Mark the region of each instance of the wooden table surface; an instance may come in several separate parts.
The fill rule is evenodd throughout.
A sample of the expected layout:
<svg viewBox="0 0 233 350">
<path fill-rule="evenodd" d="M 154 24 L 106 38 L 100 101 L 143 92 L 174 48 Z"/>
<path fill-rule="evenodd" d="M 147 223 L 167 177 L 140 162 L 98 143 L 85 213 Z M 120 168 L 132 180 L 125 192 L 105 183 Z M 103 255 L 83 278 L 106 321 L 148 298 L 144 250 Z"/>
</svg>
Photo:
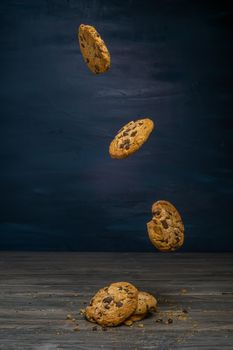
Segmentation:
<svg viewBox="0 0 233 350">
<path fill-rule="evenodd" d="M 39 350 L 84 349 L 222 349 L 233 349 L 233 254 L 194 253 L 190 254 L 127 253 L 54 253 L 0 252 L 0 349 L 32 349 Z M 154 314 L 141 322 L 135 323 L 132 327 L 122 326 L 105 330 L 98 326 L 97 330 L 93 330 L 94 324 L 87 322 L 80 313 L 95 292 L 112 281 L 130 281 L 140 289 L 148 291 L 158 297 L 158 311 Z M 68 313 L 74 320 L 66 320 Z"/>
</svg>

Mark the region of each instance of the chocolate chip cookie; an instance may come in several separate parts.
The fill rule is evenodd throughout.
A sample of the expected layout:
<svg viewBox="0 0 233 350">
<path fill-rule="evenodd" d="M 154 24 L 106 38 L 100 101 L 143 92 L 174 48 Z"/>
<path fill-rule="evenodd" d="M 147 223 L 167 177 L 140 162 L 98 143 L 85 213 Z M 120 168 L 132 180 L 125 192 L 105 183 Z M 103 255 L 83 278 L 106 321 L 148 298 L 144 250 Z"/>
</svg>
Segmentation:
<svg viewBox="0 0 233 350">
<path fill-rule="evenodd" d="M 127 157 L 135 152 L 145 143 L 148 138 L 154 127 L 153 121 L 148 118 L 143 118 L 145 119 L 141 119 L 134 121 L 132 121 L 127 124 L 121 129 L 118 132 L 114 139 L 111 143 L 109 148 L 109 152 L 112 158 L 122 159 Z"/>
<path fill-rule="evenodd" d="M 97 31 L 93 26 L 81 24 L 79 27 L 78 34 L 79 43 L 81 52 L 86 63 L 88 67 L 93 73 L 98 74 L 105 72 L 109 69 L 110 65 L 110 55 L 108 50 L 104 42 Z"/>
<path fill-rule="evenodd" d="M 161 251 L 167 252 L 174 251 L 182 246 L 184 241 L 184 226 L 180 215 L 176 208 L 170 203 L 166 201 L 162 200 L 154 203 L 152 207 L 152 214 L 153 216 L 151 221 L 147 223 L 148 234 L 151 241 L 154 246 Z"/>
<path fill-rule="evenodd" d="M 120 324 L 125 320 L 136 310 L 138 301 L 138 290 L 131 284 L 127 282 L 118 282 L 112 284 L 109 286 L 99 290 L 92 299 L 90 305 L 86 308 L 85 313 L 86 318 L 91 322 L 95 322 L 103 326 L 116 326 Z"/>
<path fill-rule="evenodd" d="M 140 291 L 139 290 L 138 296 L 138 300 L 137 307 L 133 314 L 126 320 L 125 319 L 124 324 L 129 325 L 131 325 L 133 322 L 141 320 L 147 316 L 148 312 L 153 311 L 151 310 L 155 311 L 157 305 L 157 301 L 154 296 L 146 292 Z"/>
</svg>

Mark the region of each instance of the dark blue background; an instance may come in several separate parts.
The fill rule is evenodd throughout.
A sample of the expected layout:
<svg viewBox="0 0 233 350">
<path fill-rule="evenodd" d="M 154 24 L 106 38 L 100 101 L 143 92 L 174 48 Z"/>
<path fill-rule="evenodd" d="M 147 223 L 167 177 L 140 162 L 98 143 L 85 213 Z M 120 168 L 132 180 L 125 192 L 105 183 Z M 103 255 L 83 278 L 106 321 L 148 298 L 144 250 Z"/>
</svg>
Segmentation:
<svg viewBox="0 0 233 350">
<path fill-rule="evenodd" d="M 232 156 L 233 125 L 232 112 L 232 57 L 233 49 L 232 30 L 233 16 L 229 1 L 106 1 L 22 0 L 0 0 L 0 99 L 1 103 L 0 136 L 0 249 L 48 250 L 155 251 L 147 239 L 146 222 L 150 220 L 152 203 L 160 198 L 173 202 L 183 216 L 186 230 L 186 240 L 182 251 L 225 251 L 233 249 Z M 137 153 L 125 160 L 112 160 L 108 153 L 108 147 L 117 130 L 128 121 L 147 115 L 154 120 L 156 127 L 148 142 Z M 107 44 L 112 58 L 112 67 L 108 73 L 98 76 L 92 75 L 86 67 L 81 56 L 75 33 L 80 23 L 95 25 Z"/>
</svg>

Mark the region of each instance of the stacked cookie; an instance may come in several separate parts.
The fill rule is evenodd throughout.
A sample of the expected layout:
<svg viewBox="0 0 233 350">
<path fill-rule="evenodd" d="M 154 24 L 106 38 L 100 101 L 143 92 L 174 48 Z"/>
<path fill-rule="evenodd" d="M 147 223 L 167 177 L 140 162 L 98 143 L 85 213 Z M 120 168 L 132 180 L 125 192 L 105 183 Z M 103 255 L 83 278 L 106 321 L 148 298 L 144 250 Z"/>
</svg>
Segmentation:
<svg viewBox="0 0 233 350">
<path fill-rule="evenodd" d="M 88 321 L 96 323 L 102 326 L 116 326 L 122 324 L 130 325 L 134 322 L 145 318 L 148 313 L 149 312 L 156 309 L 157 302 L 155 298 L 151 295 L 149 293 L 138 291 L 137 288 L 130 283 L 126 282 L 117 282 L 101 289 L 97 292 L 91 300 L 90 304 L 85 311 L 85 316 Z"/>
</svg>

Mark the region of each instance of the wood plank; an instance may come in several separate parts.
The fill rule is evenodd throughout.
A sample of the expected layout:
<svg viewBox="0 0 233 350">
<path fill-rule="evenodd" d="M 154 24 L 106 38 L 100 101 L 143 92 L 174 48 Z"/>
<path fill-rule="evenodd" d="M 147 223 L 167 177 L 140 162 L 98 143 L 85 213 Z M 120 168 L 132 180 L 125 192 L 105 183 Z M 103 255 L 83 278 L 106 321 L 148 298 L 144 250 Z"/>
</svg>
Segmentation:
<svg viewBox="0 0 233 350">
<path fill-rule="evenodd" d="M 19 252 L 15 253 L 5 252 L 0 254 L 0 349 L 31 349 L 40 350 L 63 349 L 204 349 L 231 349 L 233 340 L 233 254 L 165 254 L 121 253 L 34 253 Z M 132 327 L 121 326 L 103 331 L 100 326 L 96 332 L 92 330 L 94 324 L 88 323 L 78 311 L 84 307 L 96 290 L 111 281 L 127 280 L 136 284 L 138 288 L 147 290 L 156 295 L 159 301 L 157 312 L 142 322 L 145 327 L 139 328 L 137 323 Z M 69 313 L 73 314 L 79 326 L 79 331 L 74 331 L 74 323 L 67 321 L 65 316 Z M 172 315 L 173 319 L 173 324 L 166 324 L 166 320 Z M 159 318 L 163 318 L 162 324 L 155 321 Z M 188 291 L 184 294 L 180 291 L 184 288 Z M 184 309 L 188 312 L 184 318 Z"/>
</svg>

